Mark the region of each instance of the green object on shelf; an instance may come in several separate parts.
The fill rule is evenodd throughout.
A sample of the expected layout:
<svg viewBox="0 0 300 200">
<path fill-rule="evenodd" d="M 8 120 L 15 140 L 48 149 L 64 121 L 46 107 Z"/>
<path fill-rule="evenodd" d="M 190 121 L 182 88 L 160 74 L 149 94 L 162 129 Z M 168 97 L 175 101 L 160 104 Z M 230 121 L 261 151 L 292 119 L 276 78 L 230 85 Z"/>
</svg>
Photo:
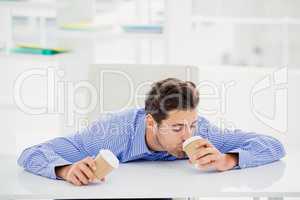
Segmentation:
<svg viewBox="0 0 300 200">
<path fill-rule="evenodd" d="M 90 22 L 79 22 L 77 23 L 73 23 L 61 25 L 60 29 L 71 30 L 75 30 L 90 31 L 94 31 L 101 26 L 97 26 L 97 25 Z"/>
<path fill-rule="evenodd" d="M 48 48 L 44 48 L 36 46 L 26 45 L 16 45 L 18 46 L 14 48 L 13 47 L 12 52 L 19 53 L 33 54 L 46 55 L 53 55 L 57 54 L 64 53 L 68 52 L 70 50 L 58 48 L 51 48 L 53 49 Z"/>
</svg>

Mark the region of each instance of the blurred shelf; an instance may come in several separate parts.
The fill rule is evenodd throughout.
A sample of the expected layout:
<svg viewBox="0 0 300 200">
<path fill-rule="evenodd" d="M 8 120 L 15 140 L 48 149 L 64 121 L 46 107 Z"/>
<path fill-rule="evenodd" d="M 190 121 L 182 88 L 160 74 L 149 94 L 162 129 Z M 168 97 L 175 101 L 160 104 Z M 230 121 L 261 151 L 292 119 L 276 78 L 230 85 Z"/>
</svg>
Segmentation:
<svg viewBox="0 0 300 200">
<path fill-rule="evenodd" d="M 131 33 L 117 32 L 100 32 L 102 31 L 94 32 L 90 32 L 70 31 L 62 30 L 58 30 L 53 33 L 59 37 L 68 38 L 73 38 L 92 39 L 97 39 L 101 40 L 107 38 L 113 38 L 132 39 L 162 39 L 165 37 L 161 34 L 153 33 L 137 33 L 129 32 Z"/>
<path fill-rule="evenodd" d="M 55 26 L 47 26 L 44 32 L 47 35 L 42 36 L 38 30 L 32 31 L 25 26 L 19 25 L 14 27 L 14 35 L 16 40 L 15 43 L 24 41 L 18 41 L 18 38 L 32 38 L 36 40 L 39 38 L 45 37 L 46 41 L 48 38 L 50 41 L 54 39 L 80 39 L 93 40 L 114 39 L 118 38 L 127 39 L 164 39 L 165 35 L 162 33 L 153 32 L 155 33 L 143 32 L 139 33 L 122 31 L 121 27 L 115 27 L 113 28 L 106 26 L 101 30 L 70 30 L 59 28 Z"/>
<path fill-rule="evenodd" d="M 227 24 L 225 23 L 232 24 L 238 24 L 261 25 L 282 25 L 287 24 L 296 25 L 300 25 L 300 18 L 291 18 L 287 17 L 281 18 L 246 18 L 226 17 L 209 17 L 197 16 L 193 16 L 192 18 L 192 22 L 197 22 L 212 23 L 216 23 Z"/>
<path fill-rule="evenodd" d="M 8 8 L 11 10 L 12 16 L 19 16 L 38 17 L 55 17 L 56 15 L 56 10 L 59 5 L 55 1 L 51 2 L 47 1 L 32 1 L 26 0 L 20 1 L 22 0 L 16 1 L 9 1 L 5 0 L 7 1 L 0 1 L 0 8 Z"/>
<path fill-rule="evenodd" d="M 9 0 L 11 1 L 5 0 L 1 0 L 0 3 L 0 7 L 6 7 L 15 9 L 16 8 L 33 9 L 50 8 L 56 8 L 56 4 L 57 5 L 55 1 L 50 2 L 48 1 L 39 1 L 21 0 Z"/>
</svg>

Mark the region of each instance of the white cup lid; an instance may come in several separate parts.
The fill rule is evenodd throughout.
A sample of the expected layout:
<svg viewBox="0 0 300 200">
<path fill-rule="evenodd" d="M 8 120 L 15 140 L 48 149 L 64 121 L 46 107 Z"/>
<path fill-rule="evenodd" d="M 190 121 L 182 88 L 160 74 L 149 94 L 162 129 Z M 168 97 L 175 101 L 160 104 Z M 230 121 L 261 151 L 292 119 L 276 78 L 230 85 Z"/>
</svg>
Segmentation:
<svg viewBox="0 0 300 200">
<path fill-rule="evenodd" d="M 199 139 L 203 139 L 202 138 L 201 136 L 195 136 L 188 138 L 183 144 L 183 148 L 184 148 L 189 144 L 194 141 Z"/>
<path fill-rule="evenodd" d="M 106 160 L 113 168 L 118 168 L 119 165 L 119 161 L 117 157 L 109 150 L 105 149 L 106 150 L 100 150 L 99 154 L 100 154 L 102 158 Z"/>
</svg>

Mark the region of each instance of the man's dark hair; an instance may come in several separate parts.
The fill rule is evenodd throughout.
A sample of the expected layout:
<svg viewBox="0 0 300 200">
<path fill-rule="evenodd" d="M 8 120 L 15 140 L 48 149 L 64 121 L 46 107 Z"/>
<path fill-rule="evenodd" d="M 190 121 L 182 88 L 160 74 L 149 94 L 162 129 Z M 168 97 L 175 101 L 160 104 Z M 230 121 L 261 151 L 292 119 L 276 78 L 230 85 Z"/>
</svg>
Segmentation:
<svg viewBox="0 0 300 200">
<path fill-rule="evenodd" d="M 199 94 L 197 90 L 196 86 L 193 82 L 187 81 L 183 81 L 176 78 L 168 78 L 163 80 L 156 82 L 152 85 L 152 87 L 147 95 L 145 102 L 145 108 L 146 114 L 151 114 L 155 121 L 160 125 L 160 122 L 168 117 L 168 112 L 174 110 L 192 110 L 196 108 L 199 102 Z"/>
</svg>

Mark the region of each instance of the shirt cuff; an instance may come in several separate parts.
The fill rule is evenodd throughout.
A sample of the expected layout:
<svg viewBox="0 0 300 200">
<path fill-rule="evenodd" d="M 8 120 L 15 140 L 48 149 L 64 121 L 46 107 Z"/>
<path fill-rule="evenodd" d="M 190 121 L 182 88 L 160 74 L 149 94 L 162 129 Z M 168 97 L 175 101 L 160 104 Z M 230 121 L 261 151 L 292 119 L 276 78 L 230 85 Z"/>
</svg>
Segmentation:
<svg viewBox="0 0 300 200">
<path fill-rule="evenodd" d="M 62 158 L 59 158 L 54 161 L 50 163 L 49 169 L 50 171 L 49 170 L 49 175 L 48 177 L 52 179 L 55 179 L 62 180 L 62 178 L 58 177 L 55 172 L 55 167 L 67 165 L 73 164 L 71 162 L 67 161 Z"/>
<path fill-rule="evenodd" d="M 238 166 L 234 167 L 237 168 L 242 169 L 251 166 L 252 156 L 249 152 L 241 149 L 237 149 L 233 150 L 226 153 L 237 153 L 238 155 Z"/>
</svg>

